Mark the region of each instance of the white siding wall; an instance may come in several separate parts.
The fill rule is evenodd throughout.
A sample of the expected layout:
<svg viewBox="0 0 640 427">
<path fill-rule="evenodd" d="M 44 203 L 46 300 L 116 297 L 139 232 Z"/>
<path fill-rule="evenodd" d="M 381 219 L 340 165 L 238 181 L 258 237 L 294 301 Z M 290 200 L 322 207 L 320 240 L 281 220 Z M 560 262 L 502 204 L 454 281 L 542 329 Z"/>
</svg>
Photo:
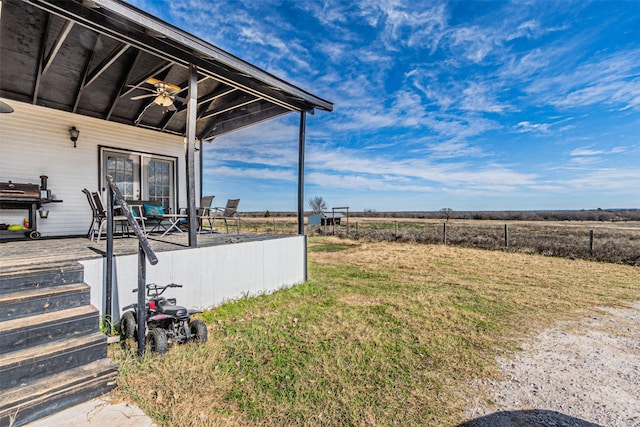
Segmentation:
<svg viewBox="0 0 640 427">
<path fill-rule="evenodd" d="M 51 203 L 44 206 L 50 211 L 48 219 L 38 219 L 38 230 L 45 236 L 80 235 L 86 233 L 91 221 L 91 212 L 85 196 L 81 191 L 85 187 L 92 191 L 98 190 L 99 145 L 177 157 L 177 172 L 179 188 L 179 207 L 186 207 L 186 179 L 183 138 L 161 133 L 28 104 L 6 100 L 15 109 L 13 113 L 0 115 L 0 181 L 5 182 L 10 180 L 14 182 L 40 184 L 39 175 L 48 175 L 48 188 L 64 203 Z M 6 218 L 25 217 L 21 211 L 0 210 L 0 222 L 9 222 Z M 75 150 L 69 138 L 68 130 L 72 125 L 81 131 Z M 18 219 L 9 223 L 22 222 Z"/>
<path fill-rule="evenodd" d="M 253 295 L 272 292 L 304 281 L 305 251 L 305 236 L 292 236 L 277 239 L 158 253 L 159 262 L 154 266 L 147 264 L 147 283 L 167 284 L 172 283 L 182 284 L 184 288 L 167 290 L 166 297 L 176 297 L 179 305 L 190 307 L 209 308 L 226 301 L 236 299 L 245 295 Z M 137 286 L 137 255 L 116 257 L 114 272 L 118 289 L 114 294 L 114 303 L 120 308 L 137 301 L 137 294 L 131 293 Z M 105 268 L 103 259 L 80 261 L 85 267 L 84 276 L 85 282 L 91 286 L 91 303 L 103 312 L 103 287 Z"/>
</svg>

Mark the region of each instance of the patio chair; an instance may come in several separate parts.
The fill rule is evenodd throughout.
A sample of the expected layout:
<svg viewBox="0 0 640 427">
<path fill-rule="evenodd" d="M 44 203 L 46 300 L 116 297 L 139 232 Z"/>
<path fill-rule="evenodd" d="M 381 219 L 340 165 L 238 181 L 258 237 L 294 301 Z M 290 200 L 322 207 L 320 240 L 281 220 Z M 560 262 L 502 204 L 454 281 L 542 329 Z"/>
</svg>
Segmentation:
<svg viewBox="0 0 640 427">
<path fill-rule="evenodd" d="M 151 226 L 151 228 L 148 232 L 149 234 L 155 232 L 163 232 L 167 230 L 167 222 L 169 221 L 166 214 L 171 213 L 169 209 L 165 208 L 161 201 L 155 200 L 137 200 L 135 202 L 140 208 L 144 215 L 146 224 Z"/>
<path fill-rule="evenodd" d="M 92 211 L 92 220 L 91 225 L 86 235 L 86 237 L 92 240 L 95 232 L 99 227 L 104 218 L 105 220 L 106 216 L 103 218 L 98 212 L 92 195 L 88 189 L 84 188 L 82 191 L 85 195 Z"/>
<path fill-rule="evenodd" d="M 214 231 L 214 223 L 212 217 L 211 203 L 215 196 L 203 196 L 200 201 L 200 205 L 197 211 L 198 228 L 198 232 L 202 232 L 207 227 L 211 233 Z"/>
<path fill-rule="evenodd" d="M 215 232 L 214 225 L 211 204 L 215 196 L 205 196 L 200 199 L 199 207 L 196 210 L 196 217 L 198 226 L 196 231 L 199 233 L 204 232 L 204 228 L 208 228 L 210 233 Z M 178 222 L 180 229 L 186 229 L 189 223 L 188 219 L 184 218 L 178 220 Z M 187 216 L 188 212 L 187 208 L 180 208 L 177 212 L 181 215 Z"/>
<path fill-rule="evenodd" d="M 228 220 L 234 220 L 236 223 L 237 232 L 239 235 L 239 218 L 236 214 L 240 199 L 228 199 L 225 207 L 216 207 L 212 208 L 213 212 L 213 217 L 212 219 L 215 223 L 215 220 L 224 220 L 227 234 L 229 232 L 228 225 Z"/>
<path fill-rule="evenodd" d="M 94 203 L 90 203 L 94 214 L 94 223 L 92 224 L 91 241 L 95 235 L 96 243 L 99 242 L 104 227 L 107 222 L 107 212 L 99 192 L 91 192 L 91 199 Z M 113 218 L 114 225 L 120 224 L 122 235 L 125 235 L 125 227 L 127 227 L 127 233 L 128 231 L 128 218 L 124 215 L 115 215 L 114 213 Z M 144 218 L 138 213 L 135 217 L 141 222 L 141 226 L 144 232 Z"/>
</svg>

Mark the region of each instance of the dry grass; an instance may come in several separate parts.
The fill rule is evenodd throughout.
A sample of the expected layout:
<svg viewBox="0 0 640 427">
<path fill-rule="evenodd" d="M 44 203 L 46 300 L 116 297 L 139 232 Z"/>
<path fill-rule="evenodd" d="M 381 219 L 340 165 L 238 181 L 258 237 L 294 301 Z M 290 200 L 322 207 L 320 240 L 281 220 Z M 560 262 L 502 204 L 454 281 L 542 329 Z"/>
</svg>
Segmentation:
<svg viewBox="0 0 640 427">
<path fill-rule="evenodd" d="M 587 221 L 464 220 L 452 219 L 447 222 L 447 243 L 453 245 L 494 250 L 505 250 L 505 240 L 504 227 L 508 225 L 508 252 L 536 253 L 551 256 L 587 259 L 640 266 L 640 222 L 636 221 L 617 222 Z M 444 237 L 443 228 L 444 220 L 424 218 L 358 218 L 351 218 L 347 228 L 345 220 L 341 226 L 307 226 L 306 231 L 308 235 L 321 236 L 335 236 L 373 241 L 408 242 L 432 244 L 441 243 Z M 243 232 L 287 234 L 297 234 L 297 219 L 293 217 L 274 217 L 270 218 L 242 217 L 241 228 Z M 590 242 L 590 231 L 594 231 L 594 244 L 592 252 Z"/>
<path fill-rule="evenodd" d="M 247 298 L 215 308 L 204 316 L 210 328 L 210 341 L 204 346 L 189 345 L 173 348 L 163 357 L 147 356 L 139 362 L 129 351 L 114 348 L 109 352 L 120 365 L 120 394 L 132 399 L 161 424 L 174 426 L 227 425 L 453 425 L 462 421 L 470 379 L 496 376 L 495 356 L 515 350 L 524 338 L 558 321 L 575 317 L 604 305 L 618 305 L 625 301 L 640 299 L 640 271 L 637 267 L 445 246 L 403 243 L 363 242 L 333 238 L 313 238 L 310 243 L 310 282 L 266 296 Z"/>
<path fill-rule="evenodd" d="M 640 266 L 640 223 L 636 222 L 619 223 L 536 221 L 538 222 L 514 221 L 506 223 L 495 221 L 463 220 L 454 220 L 446 224 L 446 244 L 469 247 L 527 253 L 535 253 L 551 256 L 588 259 Z M 349 229 L 343 226 L 336 228 L 335 233 L 332 227 L 309 228 L 308 232 L 320 235 L 332 235 L 374 241 L 414 242 L 431 244 L 444 242 L 444 223 L 433 220 L 417 219 L 404 219 L 393 222 L 367 219 L 358 223 L 358 229 L 352 223 Z M 505 225 L 508 225 L 507 246 L 505 249 Z M 590 244 L 590 234 L 593 230 L 594 240 L 593 249 Z"/>
</svg>

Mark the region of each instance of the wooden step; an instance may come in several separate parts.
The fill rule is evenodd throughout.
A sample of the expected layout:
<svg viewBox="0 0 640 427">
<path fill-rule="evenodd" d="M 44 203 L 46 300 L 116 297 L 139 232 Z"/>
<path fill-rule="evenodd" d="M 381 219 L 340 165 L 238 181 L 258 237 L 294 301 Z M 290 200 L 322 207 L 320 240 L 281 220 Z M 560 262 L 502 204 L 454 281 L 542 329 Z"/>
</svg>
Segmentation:
<svg viewBox="0 0 640 427">
<path fill-rule="evenodd" d="M 99 313 L 95 307 L 88 305 L 65 310 L 14 319 L 8 321 L 0 322 L 0 355 L 33 346 L 40 345 L 63 339 L 91 334 L 99 331 Z"/>
<path fill-rule="evenodd" d="M 0 355 L 0 391 L 23 385 L 28 385 L 42 378 L 62 372 L 106 357 L 107 348 L 105 335 L 99 332 L 85 336 L 57 341 Z"/>
<path fill-rule="evenodd" d="M 52 288 L 47 287 L 25 291 L 4 294 L 0 295 L 0 306 L 2 309 L 0 312 L 0 321 L 6 321 L 28 316 L 51 312 L 58 311 L 90 304 L 90 288 L 87 284 L 81 283 L 74 283 L 67 285 L 60 285 Z"/>
<path fill-rule="evenodd" d="M 67 408 L 102 395 L 116 387 L 116 366 L 108 359 L 104 358 L 33 382 L 28 385 L 15 387 L 0 393 L 0 426 L 20 426 L 60 411 Z"/>
<path fill-rule="evenodd" d="M 27 290 L 76 283 L 82 283 L 84 280 L 84 269 L 81 263 L 70 261 L 68 262 L 63 262 L 25 266 L 8 267 L 1 270 L 0 281 L 0 294 L 11 293 Z"/>
</svg>

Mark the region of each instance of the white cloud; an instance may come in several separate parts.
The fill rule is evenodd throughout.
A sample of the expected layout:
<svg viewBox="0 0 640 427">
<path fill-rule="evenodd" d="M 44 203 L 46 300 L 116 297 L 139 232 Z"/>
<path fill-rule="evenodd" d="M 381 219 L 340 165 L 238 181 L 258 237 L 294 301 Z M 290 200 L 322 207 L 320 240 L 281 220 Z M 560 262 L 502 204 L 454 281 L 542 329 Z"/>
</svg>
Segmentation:
<svg viewBox="0 0 640 427">
<path fill-rule="evenodd" d="M 473 111 L 498 113 L 510 109 L 510 106 L 506 104 L 498 102 L 496 99 L 495 91 L 483 84 L 476 82 L 469 82 L 467 86 L 462 93 L 462 98 L 460 104 L 460 108 L 464 110 Z"/>
<path fill-rule="evenodd" d="M 640 175 L 636 169 L 603 168 L 595 170 L 567 180 L 566 185 L 571 188 L 576 189 L 584 189 L 594 191 L 627 191 L 640 188 Z"/>
<path fill-rule="evenodd" d="M 520 122 L 514 127 L 516 131 L 521 132 L 537 132 L 548 133 L 549 131 L 550 124 L 546 123 L 533 123 L 525 121 Z"/>
<path fill-rule="evenodd" d="M 568 154 L 571 156 L 593 156 L 607 154 L 616 154 L 624 152 L 626 150 L 625 147 L 614 147 L 608 150 L 598 149 L 594 149 L 587 147 L 581 147 L 573 150 Z"/>
<path fill-rule="evenodd" d="M 636 109 L 640 107 L 640 80 L 638 76 L 640 72 L 640 48 L 631 50 L 620 51 L 613 54 L 596 56 L 589 59 L 576 67 L 573 71 L 557 70 L 558 74 L 546 76 L 533 81 L 526 90 L 535 95 L 544 103 L 563 108 L 575 108 L 593 105 L 609 105 Z"/>
</svg>

